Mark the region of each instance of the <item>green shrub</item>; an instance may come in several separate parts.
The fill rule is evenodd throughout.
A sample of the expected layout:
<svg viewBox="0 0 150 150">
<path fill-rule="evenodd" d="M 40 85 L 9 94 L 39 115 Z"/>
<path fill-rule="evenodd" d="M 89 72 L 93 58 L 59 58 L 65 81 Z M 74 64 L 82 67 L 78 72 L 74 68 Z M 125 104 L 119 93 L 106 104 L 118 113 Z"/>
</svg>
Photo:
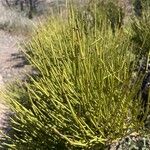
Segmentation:
<svg viewBox="0 0 150 150">
<path fill-rule="evenodd" d="M 135 18 L 132 20 L 134 20 L 131 25 L 132 31 L 132 39 L 134 46 L 134 53 L 137 55 L 146 56 L 147 54 L 147 57 L 150 49 L 150 41 L 149 43 L 150 39 L 150 15 L 149 11 L 145 11 L 144 10 L 143 15 L 139 20 L 139 18 Z"/>
<path fill-rule="evenodd" d="M 149 65 L 150 61 L 149 61 L 150 43 L 150 17 L 149 10 L 147 9 L 143 9 L 143 14 L 141 18 L 139 18 L 135 17 L 131 23 L 131 40 L 133 44 L 133 53 L 134 53 L 136 57 L 135 64 L 136 64 L 134 68 L 136 73 L 136 78 L 138 78 L 139 74 L 143 74 L 143 82 L 141 88 L 141 93 L 143 96 L 141 102 L 141 110 L 142 108 L 141 115 L 139 115 L 142 119 L 146 121 L 147 115 L 149 115 L 150 111 L 149 106 L 149 89 L 148 85 L 150 81 L 149 80 Z M 145 97 L 148 96 L 148 98 Z M 143 110 L 144 107 L 144 112 Z"/>
<path fill-rule="evenodd" d="M 25 53 L 31 65 L 35 68 L 38 73 L 36 77 L 29 76 L 30 82 L 24 84 L 21 90 L 19 85 L 17 89 L 10 90 L 6 93 L 6 97 L 12 109 L 15 113 L 11 120 L 12 127 L 14 131 L 13 138 L 7 138 L 13 144 L 2 144 L 17 150 L 30 149 L 37 149 L 41 150 L 52 149 L 57 150 L 62 149 L 67 150 L 76 149 L 101 149 L 101 147 L 105 142 L 109 142 L 139 129 L 140 125 L 137 119 L 138 112 L 140 107 L 138 101 L 133 99 L 138 90 L 138 85 L 130 88 L 131 82 L 130 62 L 134 60 L 132 53 L 131 55 L 132 45 L 130 42 L 130 38 L 125 34 L 123 30 L 116 30 L 115 37 L 112 33 L 111 26 L 107 21 L 107 26 L 104 17 L 101 18 L 101 13 L 96 13 L 97 9 L 98 9 L 96 4 L 93 14 L 96 14 L 93 18 L 96 23 L 98 18 L 101 24 L 97 23 L 90 27 L 85 29 L 86 22 L 84 18 L 84 13 L 75 11 L 71 6 L 69 18 L 65 20 L 59 18 L 51 19 L 47 24 L 40 28 L 33 37 L 31 41 L 27 44 Z M 20 102 L 20 100 L 23 96 L 25 103 Z"/>
</svg>

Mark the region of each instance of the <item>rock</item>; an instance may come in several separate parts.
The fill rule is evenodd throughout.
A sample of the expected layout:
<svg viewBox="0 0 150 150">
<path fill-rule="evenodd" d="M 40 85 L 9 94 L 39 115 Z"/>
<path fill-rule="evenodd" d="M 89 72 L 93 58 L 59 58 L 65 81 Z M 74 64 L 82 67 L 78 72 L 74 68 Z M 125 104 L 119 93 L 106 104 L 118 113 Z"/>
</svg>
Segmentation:
<svg viewBox="0 0 150 150">
<path fill-rule="evenodd" d="M 150 141 L 149 137 L 146 137 L 138 135 L 131 135 L 133 134 L 130 135 L 123 138 L 117 142 L 112 144 L 108 150 L 149 150 L 150 148 Z"/>
</svg>

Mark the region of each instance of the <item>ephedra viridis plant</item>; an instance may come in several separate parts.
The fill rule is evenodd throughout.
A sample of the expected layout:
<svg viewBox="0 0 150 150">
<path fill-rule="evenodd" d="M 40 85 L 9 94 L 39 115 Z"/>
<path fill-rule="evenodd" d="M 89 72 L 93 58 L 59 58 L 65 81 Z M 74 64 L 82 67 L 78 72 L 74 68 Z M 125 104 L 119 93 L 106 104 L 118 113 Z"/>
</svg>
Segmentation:
<svg viewBox="0 0 150 150">
<path fill-rule="evenodd" d="M 45 25 L 39 27 L 38 31 L 35 32 L 31 41 L 26 44 L 24 52 L 29 62 L 37 72 L 37 76 L 29 76 L 29 82 L 22 85 L 18 84 L 9 89 L 6 95 L 8 101 L 15 114 L 12 118 L 11 123 L 13 130 L 13 138 L 7 138 L 10 143 L 6 146 L 16 149 L 53 149 L 57 150 L 62 149 L 67 150 L 76 149 L 100 149 L 106 142 L 114 140 L 137 130 L 140 126 L 137 119 L 138 112 L 140 107 L 138 102 L 135 98 L 139 86 L 130 87 L 132 74 L 130 70 L 130 64 L 134 59 L 134 54 L 132 54 L 132 44 L 129 36 L 123 29 L 119 29 L 116 23 L 115 28 L 115 35 L 112 31 L 111 24 L 109 17 L 105 11 L 105 9 L 101 9 L 97 3 L 91 3 L 89 7 L 84 7 L 79 10 L 72 6 L 69 7 L 69 15 L 64 19 L 60 17 L 51 18 Z"/>
</svg>

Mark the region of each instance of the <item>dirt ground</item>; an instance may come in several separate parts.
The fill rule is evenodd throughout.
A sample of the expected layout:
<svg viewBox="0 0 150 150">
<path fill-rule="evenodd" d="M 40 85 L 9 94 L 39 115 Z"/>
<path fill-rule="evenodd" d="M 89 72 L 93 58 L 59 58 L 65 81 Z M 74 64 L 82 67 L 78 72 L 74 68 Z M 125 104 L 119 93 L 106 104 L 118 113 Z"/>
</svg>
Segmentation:
<svg viewBox="0 0 150 150">
<path fill-rule="evenodd" d="M 27 71 L 29 67 L 28 65 L 25 65 L 25 61 L 23 56 L 21 54 L 19 48 L 20 50 L 19 42 L 21 42 L 24 38 L 20 36 L 14 35 L 11 34 L 4 31 L 0 30 L 0 90 L 2 90 L 5 88 L 5 84 L 9 82 L 9 83 L 15 80 L 22 79 Z M 9 114 L 9 109 L 7 105 L 1 97 L 0 100 L 0 130 L 6 130 L 7 126 L 7 122 Z M 0 132 L 0 137 L 2 137 L 2 135 Z M 20 81 L 21 83 L 21 80 Z"/>
</svg>

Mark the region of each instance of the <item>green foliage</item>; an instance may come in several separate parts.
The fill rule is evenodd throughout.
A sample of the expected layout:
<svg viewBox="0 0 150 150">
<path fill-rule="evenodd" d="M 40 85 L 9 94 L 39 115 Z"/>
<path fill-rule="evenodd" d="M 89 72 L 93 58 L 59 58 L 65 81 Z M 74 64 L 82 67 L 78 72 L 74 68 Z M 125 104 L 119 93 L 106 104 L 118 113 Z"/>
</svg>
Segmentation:
<svg viewBox="0 0 150 150">
<path fill-rule="evenodd" d="M 116 2 L 114 1 L 109 0 L 103 1 L 100 2 L 100 1 L 95 0 L 90 2 L 87 9 L 88 11 L 94 19 L 93 20 L 93 24 L 98 24 L 99 28 L 102 24 L 106 26 L 112 25 L 111 26 L 112 32 L 115 33 L 115 30 L 119 28 L 123 25 L 123 21 L 124 15 L 122 8 L 118 6 Z"/>
<path fill-rule="evenodd" d="M 140 19 L 138 18 L 134 18 L 134 20 L 131 25 L 132 29 L 132 40 L 134 44 L 134 53 L 137 55 L 145 56 L 149 54 L 150 46 L 150 41 L 149 43 L 150 39 L 150 15 L 148 11 L 145 11 L 144 10 L 143 15 Z"/>
<path fill-rule="evenodd" d="M 148 96 L 149 94 L 149 87 L 146 88 L 149 82 L 149 65 L 150 61 L 149 61 L 150 43 L 150 17 L 149 10 L 145 9 L 144 11 L 143 9 L 143 13 L 142 17 L 138 18 L 133 18 L 133 22 L 131 24 L 131 31 L 132 37 L 131 35 L 131 40 L 133 44 L 133 53 L 134 53 L 136 57 L 135 63 L 136 75 L 137 73 L 136 78 L 138 78 L 139 74 L 143 74 L 143 82 L 145 85 L 143 86 L 142 84 L 142 88 L 144 87 L 143 91 L 142 92 L 147 94 Z M 146 119 L 149 114 L 150 111 L 149 106 L 149 98 L 147 99 L 142 99 L 142 105 L 141 103 L 142 109 L 141 113 L 142 119 Z M 142 106 L 145 105 L 146 103 L 146 106 Z M 143 110 L 144 107 L 144 112 Z"/>
<path fill-rule="evenodd" d="M 106 141 L 111 141 L 138 129 L 140 125 L 137 120 L 138 111 L 140 106 L 137 100 L 132 101 L 139 88 L 135 85 L 131 88 L 131 81 L 130 62 L 134 60 L 131 53 L 132 45 L 130 42 L 130 38 L 125 34 L 123 30 L 116 30 L 115 36 L 112 34 L 111 25 L 106 22 L 101 13 L 97 13 L 98 6 L 94 4 L 93 18 L 95 23 L 90 27 L 85 29 L 87 23 L 83 12 L 77 12 L 71 7 L 68 19 L 64 20 L 60 18 L 51 19 L 47 24 L 40 28 L 33 37 L 31 41 L 27 44 L 25 53 L 31 65 L 37 70 L 38 74 L 36 77 L 29 76 L 30 82 L 22 86 L 23 89 L 20 89 L 20 84 L 17 89 L 10 90 L 6 93 L 6 97 L 9 102 L 11 107 L 15 114 L 12 118 L 11 122 L 14 133 L 13 138 L 7 138 L 13 145 L 5 145 L 14 149 L 20 150 L 33 149 L 45 150 L 48 149 L 61 150 L 82 149 L 86 150 L 91 149 L 100 149 Z M 25 104 L 20 101 L 21 97 L 25 100 Z M 102 23 L 96 23 L 97 21 Z"/>
</svg>

